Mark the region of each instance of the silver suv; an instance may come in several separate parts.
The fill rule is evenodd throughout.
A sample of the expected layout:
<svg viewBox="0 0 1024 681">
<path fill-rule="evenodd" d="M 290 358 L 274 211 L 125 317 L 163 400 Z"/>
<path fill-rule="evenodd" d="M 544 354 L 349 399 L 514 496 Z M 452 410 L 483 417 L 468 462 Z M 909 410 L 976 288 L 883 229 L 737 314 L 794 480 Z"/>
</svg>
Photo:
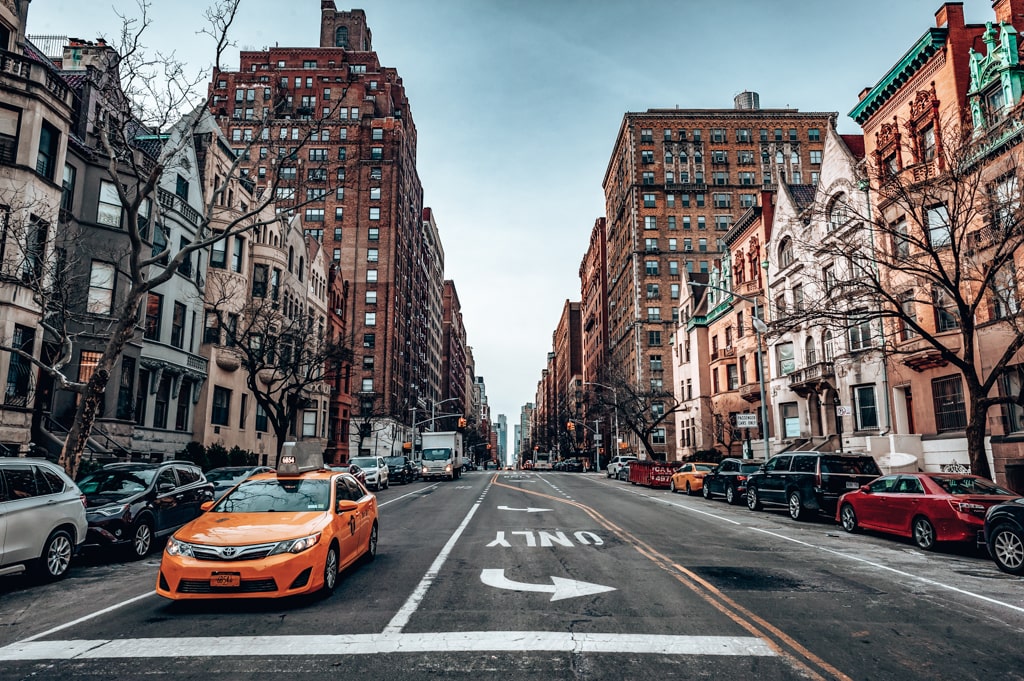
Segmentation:
<svg viewBox="0 0 1024 681">
<path fill-rule="evenodd" d="M 366 478 L 366 486 L 374 491 L 378 491 L 389 487 L 389 469 L 383 457 L 377 456 L 362 456 L 360 457 L 354 457 L 350 460 L 350 464 L 354 464 L 360 468 L 365 474 Z"/>
<path fill-rule="evenodd" d="M 85 499 L 78 487 L 59 466 L 42 459 L 12 458 L 0 458 L 0 565 L 0 575 L 15 574 L 31 570 L 44 579 L 59 579 L 67 573 L 73 556 L 86 538 L 88 526 L 86 519 Z"/>
<path fill-rule="evenodd" d="M 620 455 L 612 458 L 607 467 L 607 477 L 612 478 L 617 478 L 619 472 L 625 464 L 633 461 L 637 461 L 638 457 L 630 455 Z"/>
</svg>

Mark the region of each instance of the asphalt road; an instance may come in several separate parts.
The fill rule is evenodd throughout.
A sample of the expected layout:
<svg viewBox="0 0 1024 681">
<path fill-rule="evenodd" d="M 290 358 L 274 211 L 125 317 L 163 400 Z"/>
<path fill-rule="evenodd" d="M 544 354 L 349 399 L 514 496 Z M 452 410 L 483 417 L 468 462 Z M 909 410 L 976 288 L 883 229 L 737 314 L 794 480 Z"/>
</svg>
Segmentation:
<svg viewBox="0 0 1024 681">
<path fill-rule="evenodd" d="M 0 579 L 0 679 L 256 679 L 287 674 L 288 678 L 575 680 L 654 679 L 1024 679 L 1024 580 L 1001 574 L 985 555 L 961 546 L 927 554 L 905 541 L 869 534 L 849 535 L 825 519 L 795 524 L 783 510 L 754 513 L 744 507 L 638 487 L 593 474 L 480 471 L 454 482 L 416 483 L 380 491 L 380 539 L 378 560 L 347 570 L 332 597 L 267 601 L 172 603 L 152 594 L 160 555 L 136 563 L 100 555 L 86 556 L 60 584 L 36 585 L 19 577 Z"/>
</svg>

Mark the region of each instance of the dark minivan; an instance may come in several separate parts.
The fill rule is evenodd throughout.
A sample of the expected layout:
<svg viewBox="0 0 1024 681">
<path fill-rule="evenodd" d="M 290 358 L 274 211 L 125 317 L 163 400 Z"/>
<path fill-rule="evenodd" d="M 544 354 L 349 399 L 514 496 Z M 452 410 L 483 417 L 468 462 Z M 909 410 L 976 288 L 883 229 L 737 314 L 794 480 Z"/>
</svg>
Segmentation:
<svg viewBox="0 0 1024 681">
<path fill-rule="evenodd" d="M 858 489 L 879 476 L 881 472 L 872 456 L 864 454 L 848 454 L 807 451 L 781 454 L 774 456 L 747 479 L 747 505 L 752 510 L 760 510 L 763 504 L 786 505 L 793 520 L 803 520 L 811 512 L 821 512 L 834 517 L 839 497 L 849 491 Z"/>
</svg>

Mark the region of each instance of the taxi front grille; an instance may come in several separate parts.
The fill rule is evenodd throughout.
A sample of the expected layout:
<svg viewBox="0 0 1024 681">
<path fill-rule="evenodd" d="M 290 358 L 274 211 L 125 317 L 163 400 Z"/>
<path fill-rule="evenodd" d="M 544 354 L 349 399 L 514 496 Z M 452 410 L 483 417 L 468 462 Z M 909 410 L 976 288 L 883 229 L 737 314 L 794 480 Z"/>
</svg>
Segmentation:
<svg viewBox="0 0 1024 681">
<path fill-rule="evenodd" d="M 184 579 L 178 584 L 178 593 L 212 594 L 223 593 L 261 593 L 278 591 L 274 579 L 242 580 L 239 587 L 212 587 L 209 580 L 192 580 Z"/>
<path fill-rule="evenodd" d="M 192 545 L 192 553 L 195 559 L 211 561 L 234 561 L 262 559 L 268 556 L 278 543 L 263 544 L 235 547 L 218 547 L 198 545 Z"/>
</svg>

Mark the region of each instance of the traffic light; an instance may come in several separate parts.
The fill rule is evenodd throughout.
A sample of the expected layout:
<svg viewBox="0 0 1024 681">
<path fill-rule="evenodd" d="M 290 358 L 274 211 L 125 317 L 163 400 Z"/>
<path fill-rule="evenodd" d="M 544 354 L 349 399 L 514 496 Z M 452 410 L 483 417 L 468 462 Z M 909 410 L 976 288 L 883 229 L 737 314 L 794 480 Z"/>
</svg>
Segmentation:
<svg viewBox="0 0 1024 681">
<path fill-rule="evenodd" d="M 412 442 L 408 441 L 404 441 L 402 445 L 402 449 L 405 451 L 411 451 L 412 447 Z"/>
<path fill-rule="evenodd" d="M 568 421 L 566 427 L 568 431 L 573 432 L 575 431 L 575 423 L 572 421 Z"/>
<path fill-rule="evenodd" d="M 457 424 L 457 428 L 461 430 L 461 429 L 465 429 L 467 425 L 467 421 L 465 417 L 459 417 Z"/>
</svg>

